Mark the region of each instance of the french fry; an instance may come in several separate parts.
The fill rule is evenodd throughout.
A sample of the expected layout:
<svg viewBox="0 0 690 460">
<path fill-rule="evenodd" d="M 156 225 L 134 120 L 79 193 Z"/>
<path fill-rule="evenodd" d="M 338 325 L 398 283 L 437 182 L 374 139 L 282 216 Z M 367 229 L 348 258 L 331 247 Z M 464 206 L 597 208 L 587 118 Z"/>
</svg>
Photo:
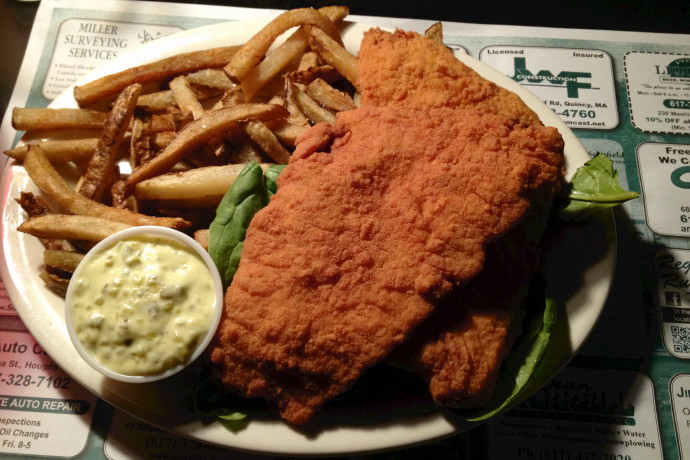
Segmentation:
<svg viewBox="0 0 690 460">
<path fill-rule="evenodd" d="M 191 119 L 178 110 L 174 110 L 169 107 L 167 113 L 152 114 L 150 129 L 153 133 L 162 132 L 175 132 L 180 130 L 185 125 L 191 121 Z"/>
<path fill-rule="evenodd" d="M 31 193 L 17 199 L 30 217 L 18 230 L 39 237 L 47 250 L 44 255 L 45 268 L 40 275 L 48 287 L 63 295 L 80 254 L 116 230 L 136 225 L 158 225 L 181 229 L 207 229 L 214 210 L 247 161 L 287 163 L 297 139 L 313 122 L 333 122 L 334 112 L 355 109 L 358 95 L 348 82 L 357 87 L 358 59 L 343 48 L 338 25 L 350 13 L 347 7 L 337 6 L 318 9 L 302 8 L 280 14 L 243 45 L 216 48 L 180 54 L 124 70 L 76 87 L 73 92 L 80 109 L 14 109 L 12 120 L 16 130 L 31 131 L 51 129 L 51 140 L 5 150 L 6 155 L 22 163 L 36 186 L 57 205 L 57 214 Z M 75 188 L 61 174 L 76 169 L 71 165 L 57 170 L 52 164 L 69 163 L 85 172 Z M 119 160 L 129 159 L 130 176 L 120 174 Z M 208 230 L 199 230 L 194 236 L 207 246 Z M 281 45 L 274 45 L 275 40 L 293 27 L 294 31 Z M 101 131 L 93 135 L 80 129 Z M 62 140 L 68 136 L 85 138 Z"/>
<path fill-rule="evenodd" d="M 98 138 L 86 138 L 82 139 L 78 139 L 50 140 L 34 142 L 32 143 L 40 146 L 43 150 L 51 163 L 68 162 L 81 162 L 88 161 L 93 154 L 98 143 Z M 19 161 L 23 161 L 28 150 L 30 144 L 25 144 L 3 152 L 8 156 Z"/>
<path fill-rule="evenodd" d="M 47 205 L 39 198 L 32 193 L 28 192 L 21 192 L 20 197 L 16 199 L 17 202 L 27 214 L 30 217 L 42 216 L 51 212 Z M 57 250 L 72 251 L 75 249 L 73 244 L 69 240 L 56 238 L 40 238 L 40 241 L 47 250 Z"/>
<path fill-rule="evenodd" d="M 194 120 L 199 119 L 204 114 L 205 110 L 197 98 L 188 81 L 184 75 L 181 75 L 171 80 L 169 84 L 174 99 L 179 109 L 183 112 L 191 115 Z"/>
<path fill-rule="evenodd" d="M 172 90 L 163 90 L 145 94 L 143 94 L 138 98 L 137 105 L 149 111 L 154 112 L 162 111 L 176 103 Z"/>
<path fill-rule="evenodd" d="M 296 143 L 296 139 L 308 128 L 306 126 L 293 124 L 285 120 L 278 120 L 278 121 L 266 123 L 269 128 L 280 140 L 285 145 L 294 147 Z"/>
<path fill-rule="evenodd" d="M 66 272 L 73 273 L 85 255 L 76 251 L 54 250 L 45 250 L 43 256 L 43 261 L 45 265 Z"/>
<path fill-rule="evenodd" d="M 80 107 L 86 107 L 112 96 L 118 93 L 128 86 L 134 83 L 146 84 L 159 81 L 182 74 L 206 68 L 220 68 L 227 64 L 238 49 L 238 46 L 228 46 L 179 54 L 150 63 L 130 68 L 117 73 L 107 75 L 86 84 L 75 87 L 74 92 L 74 97 Z"/>
<path fill-rule="evenodd" d="M 138 212 L 138 202 L 131 197 L 125 195 L 125 190 L 126 188 L 124 179 L 120 179 L 115 181 L 111 187 L 111 205 L 116 208 L 129 209 L 133 211 Z"/>
<path fill-rule="evenodd" d="M 113 169 L 121 145 L 128 130 L 136 105 L 136 101 L 142 89 L 141 84 L 136 83 L 129 86 L 122 91 L 116 100 L 102 131 L 95 151 L 90 160 L 79 189 L 81 195 L 96 201 L 102 201 L 111 184 L 107 179 Z"/>
<path fill-rule="evenodd" d="M 331 65 L 342 75 L 356 88 L 358 87 L 359 66 L 359 62 L 357 58 L 348 51 L 338 42 L 318 28 L 312 27 L 310 37 L 310 47 L 327 63 Z"/>
<path fill-rule="evenodd" d="M 206 87 L 219 89 L 225 91 L 230 90 L 236 86 L 227 76 L 223 70 L 219 69 L 212 69 L 204 69 L 185 75 L 190 84 L 206 86 Z"/>
<path fill-rule="evenodd" d="M 327 64 L 325 65 L 321 65 L 313 66 L 307 69 L 290 72 L 288 78 L 295 83 L 300 84 L 307 85 L 317 79 L 321 79 L 330 84 L 334 82 L 342 77 L 333 66 Z"/>
<path fill-rule="evenodd" d="M 31 192 L 21 192 L 19 198 L 14 199 L 22 208 L 29 217 L 33 217 L 48 214 L 50 210 L 45 202 L 37 197 Z"/>
<path fill-rule="evenodd" d="M 172 131 L 166 131 L 162 132 L 153 133 L 152 139 L 153 145 L 158 150 L 166 148 L 175 138 L 177 135 L 177 133 Z"/>
<path fill-rule="evenodd" d="M 44 265 L 43 269 L 39 275 L 48 289 L 63 297 L 65 296 L 71 278 L 78 264 L 83 258 L 84 254 L 75 251 L 47 250 L 44 253 Z"/>
<path fill-rule="evenodd" d="M 270 159 L 279 164 L 288 164 L 290 157 L 290 152 L 283 146 L 278 138 L 264 123 L 257 121 L 253 121 L 245 124 L 245 131 L 253 142 L 257 144 Z"/>
<path fill-rule="evenodd" d="M 210 99 L 222 96 L 226 90 L 209 86 L 194 84 L 192 82 L 186 74 L 185 77 L 189 82 L 190 86 L 196 97 L 200 101 L 206 101 Z M 227 76 L 224 77 L 227 79 Z"/>
<path fill-rule="evenodd" d="M 269 101 L 268 103 L 270 104 L 274 104 L 279 105 L 284 107 L 285 105 L 285 100 L 283 96 L 279 95 L 274 95 Z"/>
<path fill-rule="evenodd" d="M 27 108 L 15 107 L 12 112 L 12 125 L 15 130 L 21 130 L 30 131 L 34 130 L 57 129 L 79 128 L 84 129 L 102 129 L 109 114 L 93 110 L 66 108 L 57 109 L 47 108 Z"/>
<path fill-rule="evenodd" d="M 172 166 L 205 142 L 223 135 L 228 131 L 238 128 L 238 123 L 242 121 L 257 120 L 262 121 L 287 117 L 287 112 L 283 107 L 272 104 L 244 104 L 207 112 L 203 117 L 188 124 L 168 146 L 164 151 L 147 163 L 134 170 L 127 180 L 128 193 L 132 193 L 137 183 L 155 176 L 169 171 Z"/>
<path fill-rule="evenodd" d="M 319 65 L 319 59 L 318 54 L 312 51 L 308 51 L 303 54 L 300 59 L 297 71 L 306 71 L 310 69 Z M 305 42 L 308 46 L 308 40 L 305 40 Z"/>
<path fill-rule="evenodd" d="M 294 56 L 298 56 L 306 47 L 308 43 L 307 35 L 303 29 L 299 29 L 273 52 L 268 54 L 264 60 L 250 70 L 250 71 L 241 82 L 242 91 L 247 101 L 251 101 L 259 91 L 263 89 L 267 83 L 274 79 L 280 72 L 284 68 L 288 66 L 294 60 Z"/>
<path fill-rule="evenodd" d="M 168 109 L 176 103 L 173 91 L 168 89 L 141 95 L 138 100 L 137 105 L 146 110 L 152 112 L 162 112 Z M 215 96 L 222 94 L 222 90 L 217 88 L 194 85 L 191 89 L 198 101 L 204 101 Z M 188 81 L 192 83 L 188 75 L 186 76 Z"/>
<path fill-rule="evenodd" d="M 425 30 L 424 35 L 428 38 L 437 42 L 438 43 L 443 44 L 443 30 L 441 22 L 436 22 L 429 27 Z"/>
<path fill-rule="evenodd" d="M 339 24 L 348 16 L 350 12 L 349 7 L 341 5 L 333 5 L 319 8 L 318 11 L 327 17 L 335 24 Z"/>
<path fill-rule="evenodd" d="M 230 90 L 226 91 L 220 99 L 217 104 L 216 109 L 224 107 L 230 107 L 239 105 L 244 103 L 245 99 L 243 92 L 240 86 L 236 86 Z"/>
<path fill-rule="evenodd" d="M 45 269 L 39 273 L 39 276 L 43 281 L 47 288 L 56 294 L 62 297 L 65 297 L 69 283 L 69 279 L 65 278 L 53 273 L 48 273 Z"/>
<path fill-rule="evenodd" d="M 242 88 L 247 101 L 250 101 L 266 84 L 277 76 L 281 71 L 302 54 L 307 47 L 309 42 L 309 32 L 306 28 L 302 27 L 296 31 L 278 47 L 268 53 L 264 59 L 255 66 L 242 77 L 237 77 L 241 82 Z M 335 24 L 340 23 L 349 13 L 348 7 L 325 7 L 318 10 Z"/>
<path fill-rule="evenodd" d="M 189 82 L 186 76 L 182 75 L 173 79 L 169 84 L 178 108 L 190 116 L 196 121 L 203 116 L 206 111 L 198 99 Z M 214 156 L 203 160 L 201 164 L 206 165 L 215 164 L 217 159 L 224 156 L 225 146 L 223 136 L 206 141 L 205 152 L 199 152 L 203 155 L 207 151 Z"/>
<path fill-rule="evenodd" d="M 320 105 L 328 109 L 335 111 L 344 111 L 356 109 L 354 102 L 351 97 L 347 94 L 339 91 L 327 83 L 322 78 L 317 78 L 310 83 L 306 89 L 307 94 Z"/>
<path fill-rule="evenodd" d="M 208 250 L 209 244 L 209 230 L 207 229 L 202 229 L 194 232 L 193 236 L 194 240 L 198 242 L 205 250 Z"/>
<path fill-rule="evenodd" d="M 232 81 L 242 82 L 250 71 L 259 63 L 275 40 L 290 28 L 307 24 L 312 25 L 321 30 L 334 41 L 338 42 L 340 38 L 338 28 L 326 15 L 312 8 L 299 8 L 284 12 L 271 21 L 239 49 L 223 69 Z"/>
<path fill-rule="evenodd" d="M 133 225 L 93 216 L 58 214 L 46 214 L 42 216 L 33 217 L 22 223 L 18 228 L 19 231 L 42 238 L 58 238 L 72 240 L 82 240 L 94 242 L 98 242 L 119 231 L 132 227 Z"/>
<path fill-rule="evenodd" d="M 182 172 L 164 174 L 139 182 L 134 189 L 134 197 L 140 200 L 155 200 L 160 203 L 168 201 L 168 207 L 216 207 L 220 201 L 245 166 L 244 164 L 227 164 L 229 165 L 201 167 Z"/>
<path fill-rule="evenodd" d="M 322 107 L 304 91 L 295 85 L 294 92 L 297 103 L 303 112 L 312 123 L 317 123 L 321 122 L 332 123 L 335 121 L 335 115 L 328 110 Z"/>
<path fill-rule="evenodd" d="M 130 136 L 129 161 L 130 168 L 133 169 L 147 161 L 154 156 L 152 141 L 151 124 L 151 117 L 148 113 L 133 118 Z"/>
<path fill-rule="evenodd" d="M 299 90 L 298 86 L 294 84 L 289 78 L 285 80 L 285 102 L 284 104 L 289 113 L 289 116 L 287 122 L 293 125 L 307 127 L 311 125 L 308 117 L 303 111 L 297 99 L 297 94 Z"/>
<path fill-rule="evenodd" d="M 181 218 L 156 217 L 140 214 L 124 209 L 117 209 L 89 199 L 79 194 L 71 187 L 65 181 L 50 163 L 39 146 L 31 146 L 28 151 L 24 163 L 24 167 L 36 186 L 53 199 L 60 205 L 74 214 L 87 216 L 98 217 L 129 225 L 156 225 L 180 229 L 188 228 L 191 223 Z"/>
</svg>

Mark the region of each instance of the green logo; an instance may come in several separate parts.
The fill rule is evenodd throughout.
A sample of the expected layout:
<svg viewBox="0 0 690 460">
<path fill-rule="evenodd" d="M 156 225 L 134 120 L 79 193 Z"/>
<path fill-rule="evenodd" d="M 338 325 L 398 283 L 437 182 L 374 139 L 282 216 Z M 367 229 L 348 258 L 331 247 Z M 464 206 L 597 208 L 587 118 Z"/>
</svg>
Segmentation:
<svg viewBox="0 0 690 460">
<path fill-rule="evenodd" d="M 674 185 L 680 188 L 686 189 L 690 189 L 690 183 L 682 178 L 682 176 L 690 172 L 690 166 L 684 166 L 674 170 L 671 174 L 671 180 Z"/>
<path fill-rule="evenodd" d="M 565 87 L 567 91 L 567 97 L 572 98 L 579 98 L 579 89 L 592 89 L 591 83 L 582 81 L 581 79 L 592 79 L 592 74 L 588 72 L 562 71 L 555 75 L 551 72 L 547 70 L 541 70 L 534 74 L 527 68 L 525 57 L 514 57 L 514 74 L 511 78 L 517 82 L 521 82 L 525 81 L 529 84 L 541 85 L 545 82 L 552 85 L 561 86 Z"/>
<path fill-rule="evenodd" d="M 668 75 L 673 77 L 686 78 L 690 78 L 690 58 L 682 58 L 671 62 L 668 67 Z"/>
</svg>

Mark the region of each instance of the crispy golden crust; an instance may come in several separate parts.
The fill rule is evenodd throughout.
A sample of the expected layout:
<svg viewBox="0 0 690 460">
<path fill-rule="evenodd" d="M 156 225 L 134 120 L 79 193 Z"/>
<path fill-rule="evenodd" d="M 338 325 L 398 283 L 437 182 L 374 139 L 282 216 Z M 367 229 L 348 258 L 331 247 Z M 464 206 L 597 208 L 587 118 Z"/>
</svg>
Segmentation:
<svg viewBox="0 0 690 460">
<path fill-rule="evenodd" d="M 359 87 L 362 97 L 362 105 L 392 106 L 414 110 L 427 107 L 473 108 L 484 112 L 505 115 L 526 125 L 541 124 L 536 114 L 515 94 L 481 77 L 473 70 L 458 60 L 448 48 L 432 40 L 413 32 L 396 31 L 392 34 L 375 28 L 365 32 L 359 54 Z"/>
<path fill-rule="evenodd" d="M 390 358 L 389 362 L 415 371 L 428 381 L 431 394 L 438 404 L 460 408 L 482 407 L 491 397 L 502 362 L 520 331 L 524 300 L 538 264 L 538 247 L 555 190 L 544 188 L 543 193 L 532 195 L 532 208 L 526 221 L 487 249 L 486 265 L 478 276 L 444 302 L 433 316 Z M 485 79 L 456 59 L 443 45 L 411 32 L 389 33 L 374 28 L 365 34 L 360 53 L 360 83 L 363 104 L 368 104 L 413 109 L 426 106 L 468 108 L 509 117 L 524 126 L 542 126 L 536 115 L 514 94 Z"/>
<path fill-rule="evenodd" d="M 539 263 L 539 241 L 546 225 L 547 208 L 540 206 L 530 212 L 521 224 L 487 248 L 485 265 L 480 273 L 464 287 L 455 291 L 440 305 L 435 313 L 390 357 L 389 362 L 413 371 L 428 381 L 431 394 L 437 404 L 462 409 L 483 407 L 492 396 L 503 360 L 510 353 L 514 341 L 521 331 L 520 322 L 524 314 L 523 305 Z"/>
<path fill-rule="evenodd" d="M 242 261 L 226 297 L 225 315 L 211 355 L 222 380 L 241 395 L 266 398 L 276 404 L 285 420 L 303 424 L 329 399 L 348 389 L 366 369 L 382 360 L 434 311 L 436 304 L 453 288 L 476 276 L 484 262 L 484 247 L 514 226 L 528 212 L 532 198 L 558 186 L 562 164 L 562 140 L 554 128 L 523 127 L 508 118 L 465 110 L 442 108 L 418 111 L 370 106 L 338 114 L 335 126 L 319 125 L 300 138 L 293 159 L 279 177 L 279 190 L 269 205 L 256 215 L 248 231 L 243 250 Z"/>
</svg>

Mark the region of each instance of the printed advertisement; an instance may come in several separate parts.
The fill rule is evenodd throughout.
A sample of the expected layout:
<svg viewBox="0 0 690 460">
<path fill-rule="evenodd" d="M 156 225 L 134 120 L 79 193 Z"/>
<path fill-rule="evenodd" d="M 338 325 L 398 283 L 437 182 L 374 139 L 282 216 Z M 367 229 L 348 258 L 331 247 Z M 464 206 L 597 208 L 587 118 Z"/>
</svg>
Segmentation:
<svg viewBox="0 0 690 460">
<path fill-rule="evenodd" d="M 388 459 L 420 457 L 497 460 L 504 459 L 583 460 L 690 460 L 690 210 L 690 36 L 597 31 L 586 34 L 545 29 L 444 23 L 444 44 L 490 65 L 538 97 L 577 137 L 591 158 L 603 153 L 612 160 L 620 186 L 640 195 L 612 211 L 616 236 L 616 270 L 603 312 L 575 358 L 553 379 L 511 410 L 472 430 L 392 452 L 363 453 L 346 458 Z M 24 324 L 10 298 L 15 282 L 11 275 L 0 284 L 0 458 L 72 458 L 87 459 L 170 458 L 182 459 L 215 458 L 259 459 L 276 457 L 228 449 L 162 430 L 106 402 L 89 391 L 52 360 Z M 0 132 L 3 152 L 18 145 L 21 135 L 11 127 L 11 107 L 45 107 L 101 65 L 172 34 L 200 26 L 279 14 L 274 10 L 144 2 L 65 0 L 42 0 L 22 69 Z M 354 20 L 390 28 L 399 27 L 423 33 L 432 21 L 353 17 Z M 6 176 L 12 163 L 3 158 Z"/>
</svg>

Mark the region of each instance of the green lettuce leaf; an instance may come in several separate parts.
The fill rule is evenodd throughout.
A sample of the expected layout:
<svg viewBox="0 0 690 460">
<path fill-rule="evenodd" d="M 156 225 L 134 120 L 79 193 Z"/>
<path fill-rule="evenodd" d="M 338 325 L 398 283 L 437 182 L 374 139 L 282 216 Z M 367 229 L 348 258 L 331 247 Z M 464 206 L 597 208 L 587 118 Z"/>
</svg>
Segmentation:
<svg viewBox="0 0 690 460">
<path fill-rule="evenodd" d="M 277 179 L 280 174 L 286 165 L 270 165 L 264 173 L 265 185 L 270 195 L 277 193 Z"/>
<path fill-rule="evenodd" d="M 595 157 L 588 161 L 576 171 L 570 183 L 570 188 L 565 206 L 560 211 L 560 217 L 565 220 L 581 220 L 587 216 L 618 205 L 627 201 L 637 198 L 638 193 L 625 190 L 620 184 L 617 172 L 613 166 L 611 159 L 599 152 Z"/>
<path fill-rule="evenodd" d="M 539 376 L 539 366 L 544 362 L 544 358 L 551 342 L 552 332 L 556 322 L 558 306 L 552 298 L 544 297 L 545 306 L 539 314 L 534 314 L 525 318 L 524 332 L 516 341 L 512 351 L 504 362 L 497 382 L 497 386 L 491 401 L 484 407 L 466 415 L 468 421 L 480 421 L 490 418 L 524 397 L 529 389 L 530 384 Z"/>
<path fill-rule="evenodd" d="M 216 379 L 212 377 L 212 373 L 209 367 L 204 367 L 199 370 L 192 389 L 191 400 L 191 404 L 194 411 L 203 417 L 209 417 L 219 421 L 230 430 L 235 431 L 242 429 L 249 423 L 248 414 L 255 412 L 257 408 L 253 401 L 233 395 L 227 393 L 227 392 Z"/>
<path fill-rule="evenodd" d="M 468 421 L 481 421 L 493 417 L 528 396 L 532 385 L 545 372 L 551 371 L 545 359 L 548 350 L 552 343 L 552 334 L 556 322 L 558 307 L 555 301 L 548 296 L 542 280 L 534 283 L 535 293 L 527 307 L 527 314 L 523 322 L 523 333 L 518 337 L 510 354 L 504 361 L 493 398 L 485 407 L 470 411 L 462 411 L 461 415 Z M 244 238 L 248 226 L 256 212 L 268 204 L 270 198 L 277 190 L 276 180 L 285 165 L 274 165 L 262 174 L 258 164 L 250 164 L 245 168 L 219 205 L 216 218 L 210 228 L 209 251 L 219 267 L 225 282 L 229 285 L 239 264 Z M 578 169 L 569 185 L 569 194 L 560 208 L 560 217 L 566 220 L 580 220 L 593 213 L 613 207 L 638 196 L 637 192 L 629 192 L 622 188 L 612 162 L 606 155 L 598 154 Z M 200 413 L 216 417 L 232 428 L 236 428 L 248 423 L 247 414 L 252 412 L 252 408 L 244 407 L 245 401 L 227 396 L 219 397 L 219 388 L 203 388 L 196 392 L 196 406 Z"/>
<path fill-rule="evenodd" d="M 262 168 L 257 162 L 250 162 L 241 172 L 221 201 L 216 211 L 216 216 L 209 228 L 209 254 L 219 270 L 225 289 L 230 285 L 239 264 L 242 246 L 249 224 L 256 213 L 266 205 L 274 192 L 268 188 Z M 269 182 L 273 188 L 275 182 L 275 177 L 273 174 Z"/>
<path fill-rule="evenodd" d="M 241 172 L 221 201 L 216 211 L 216 216 L 209 228 L 209 253 L 219 270 L 225 289 L 230 285 L 240 262 L 243 244 L 249 224 L 257 212 L 268 204 L 271 197 L 277 190 L 276 180 L 285 165 L 272 165 L 264 172 L 257 162 L 250 162 Z M 193 405 L 195 410 L 202 415 L 215 418 L 232 430 L 242 429 L 248 422 L 248 416 L 254 409 L 250 402 L 242 398 L 227 395 L 216 384 L 209 374 L 198 378 L 193 393 Z"/>
</svg>

